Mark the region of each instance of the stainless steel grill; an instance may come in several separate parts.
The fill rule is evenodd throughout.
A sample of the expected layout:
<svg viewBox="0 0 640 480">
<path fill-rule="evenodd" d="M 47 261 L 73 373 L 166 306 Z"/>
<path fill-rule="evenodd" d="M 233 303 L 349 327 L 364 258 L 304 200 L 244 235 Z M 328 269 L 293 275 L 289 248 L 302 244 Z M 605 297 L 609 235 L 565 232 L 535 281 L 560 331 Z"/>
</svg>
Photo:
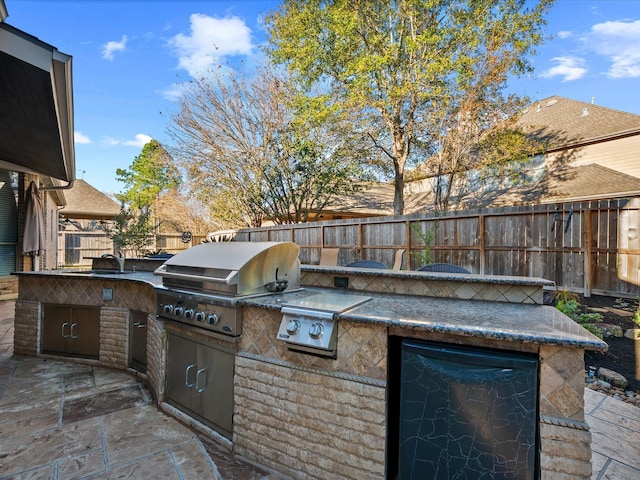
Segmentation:
<svg viewBox="0 0 640 480">
<path fill-rule="evenodd" d="M 157 314 L 161 317 L 199 327 L 233 337 L 241 335 L 241 314 L 237 306 L 238 300 L 253 296 L 265 295 L 299 288 L 299 247 L 291 242 L 227 242 L 223 243 L 208 243 L 195 246 L 170 258 L 153 273 L 162 277 L 162 286 L 157 288 Z"/>
</svg>

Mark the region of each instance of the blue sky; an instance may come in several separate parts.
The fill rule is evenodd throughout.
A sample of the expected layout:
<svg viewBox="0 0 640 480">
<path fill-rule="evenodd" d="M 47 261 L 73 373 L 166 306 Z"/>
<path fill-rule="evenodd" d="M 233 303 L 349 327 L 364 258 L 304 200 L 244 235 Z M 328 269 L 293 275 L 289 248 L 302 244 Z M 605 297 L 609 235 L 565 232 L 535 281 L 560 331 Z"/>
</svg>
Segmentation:
<svg viewBox="0 0 640 480">
<path fill-rule="evenodd" d="M 4 0 L 9 13 L 6 22 L 54 46 L 73 57 L 73 76 L 77 175 L 108 195 L 121 191 L 124 185 L 114 179 L 116 169 L 129 167 L 149 139 L 154 138 L 163 143 L 168 142 L 166 130 L 172 113 L 176 112 L 175 100 L 179 84 L 190 80 L 200 72 L 216 65 L 242 61 L 246 66 L 259 61 L 259 45 L 265 41 L 260 16 L 279 5 L 279 1 L 255 0 L 218 1 L 160 0 Z M 553 36 L 532 60 L 535 70 L 533 77 L 511 81 L 509 90 L 536 100 L 558 95 L 633 113 L 640 114 L 640 0 L 558 0 L 548 17 L 547 34 Z"/>
</svg>

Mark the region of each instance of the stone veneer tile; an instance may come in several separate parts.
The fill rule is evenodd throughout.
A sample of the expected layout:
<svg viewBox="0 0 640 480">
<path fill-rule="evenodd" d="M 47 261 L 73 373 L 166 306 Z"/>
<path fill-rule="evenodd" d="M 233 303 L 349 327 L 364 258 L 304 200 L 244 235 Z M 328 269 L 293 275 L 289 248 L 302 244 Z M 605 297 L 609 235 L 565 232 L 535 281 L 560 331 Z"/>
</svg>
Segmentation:
<svg viewBox="0 0 640 480">
<path fill-rule="evenodd" d="M 25 411 L 19 412 L 20 415 L 0 415 L 0 439 L 4 439 L 18 435 L 27 435 L 53 428 L 59 427 L 59 399 L 55 402 L 53 402 L 47 407 L 30 408 Z"/>
<path fill-rule="evenodd" d="M 474 285 L 470 284 L 462 284 L 456 288 L 455 293 L 457 298 L 465 300 L 472 299 L 477 295 L 477 290 Z"/>
<path fill-rule="evenodd" d="M 129 464 L 92 477 L 92 480 L 108 480 L 131 479 L 148 479 L 181 480 L 182 478 L 178 473 L 175 465 L 169 453 L 162 452 L 143 459 L 133 464 Z"/>
<path fill-rule="evenodd" d="M 100 449 L 60 462 L 58 468 L 58 479 L 84 478 L 88 476 L 97 474 L 106 471 L 104 450 Z"/>
<path fill-rule="evenodd" d="M 583 397 L 565 383 L 561 386 L 546 396 L 546 398 L 560 413 L 562 417 L 571 418 L 579 418 L 583 417 Z"/>
<path fill-rule="evenodd" d="M 144 398 L 140 389 L 137 385 L 135 385 L 82 397 L 76 400 L 69 400 L 65 399 L 63 407 L 63 424 L 71 423 L 115 412 L 119 412 L 126 409 L 149 404 L 148 400 Z"/>
<path fill-rule="evenodd" d="M 565 380 L 564 378 L 549 365 L 546 363 L 542 363 L 540 367 L 540 376 L 542 380 L 540 388 L 540 394 L 544 396 L 551 394 L 555 390 L 561 387 Z"/>
<path fill-rule="evenodd" d="M 637 431 L 625 428 L 612 428 L 612 424 L 607 421 L 592 417 L 588 422 L 593 436 L 597 435 L 600 439 L 598 443 L 598 452 L 627 465 L 638 465 L 638 450 L 637 446 L 638 442 Z M 623 477 L 607 476 L 604 478 L 638 478 L 636 477 Z"/>
<path fill-rule="evenodd" d="M 10 438 L 0 444 L 0 456 L 3 460 L 2 471 L 4 476 L 14 475 L 25 470 L 25 466 L 39 467 L 50 463 L 94 450 L 102 448 L 99 423 L 92 420 L 75 424 L 68 427 L 62 427 L 39 432 L 29 435 Z"/>
<path fill-rule="evenodd" d="M 193 437 L 193 433 L 185 427 L 178 427 L 175 422 L 159 412 L 155 406 L 151 406 L 126 410 L 103 416 L 105 445 L 107 446 L 109 465 L 113 466 L 131 462 L 165 450 L 179 443 L 190 441 Z M 167 428 L 169 422 L 172 422 L 172 428 Z M 167 478 L 160 475 L 155 478 Z M 143 475 L 138 478 L 148 478 Z"/>
<path fill-rule="evenodd" d="M 172 449 L 171 453 L 184 479 L 207 479 L 216 480 L 220 478 L 214 469 L 210 459 L 204 453 L 202 445 L 195 439 L 176 448 Z M 198 452 L 202 455 L 193 455 Z"/>
<path fill-rule="evenodd" d="M 541 346 L 540 351 L 541 365 L 540 398 L 540 414 L 545 415 L 565 417 L 577 420 L 584 420 L 584 377 L 583 372 L 584 366 L 583 351 L 578 349 L 572 349 L 549 346 Z"/>
<path fill-rule="evenodd" d="M 526 292 L 522 290 L 519 286 L 513 286 L 504 291 L 504 296 L 507 302 L 514 303 L 525 303 L 528 298 L 528 296 Z"/>
<path fill-rule="evenodd" d="M 54 396 L 58 396 L 62 394 L 64 390 L 64 384 L 62 378 L 54 378 L 50 379 L 42 379 L 31 382 L 12 382 L 2 395 L 2 404 L 9 404 L 19 402 L 28 395 L 32 395 L 45 400 Z"/>
</svg>

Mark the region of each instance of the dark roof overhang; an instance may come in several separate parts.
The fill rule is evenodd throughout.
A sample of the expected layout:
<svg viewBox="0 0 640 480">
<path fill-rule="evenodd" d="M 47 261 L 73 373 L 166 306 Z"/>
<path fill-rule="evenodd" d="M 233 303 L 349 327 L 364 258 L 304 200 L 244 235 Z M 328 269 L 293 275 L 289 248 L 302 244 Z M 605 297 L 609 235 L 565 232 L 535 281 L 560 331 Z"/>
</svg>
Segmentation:
<svg viewBox="0 0 640 480">
<path fill-rule="evenodd" d="M 75 155 L 73 139 L 72 57 L 60 52 L 54 47 L 5 23 L 0 21 L 0 168 L 43 175 L 72 183 L 75 178 Z"/>
</svg>

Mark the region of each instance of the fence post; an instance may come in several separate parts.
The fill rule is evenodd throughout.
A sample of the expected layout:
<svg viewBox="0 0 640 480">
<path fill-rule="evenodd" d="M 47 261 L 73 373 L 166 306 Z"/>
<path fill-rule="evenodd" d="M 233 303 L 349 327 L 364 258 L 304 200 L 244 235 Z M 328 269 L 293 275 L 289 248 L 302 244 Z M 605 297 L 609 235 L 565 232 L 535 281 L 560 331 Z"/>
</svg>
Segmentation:
<svg viewBox="0 0 640 480">
<path fill-rule="evenodd" d="M 590 209 L 588 206 L 587 209 L 582 212 L 583 216 L 584 246 L 584 289 L 583 293 L 584 297 L 590 297 L 592 285 L 591 286 L 592 274 L 591 268 L 592 262 L 592 222 Z"/>
<path fill-rule="evenodd" d="M 479 213 L 479 274 L 485 274 L 486 262 L 486 253 L 485 244 L 486 240 L 485 235 L 485 215 Z"/>
</svg>

